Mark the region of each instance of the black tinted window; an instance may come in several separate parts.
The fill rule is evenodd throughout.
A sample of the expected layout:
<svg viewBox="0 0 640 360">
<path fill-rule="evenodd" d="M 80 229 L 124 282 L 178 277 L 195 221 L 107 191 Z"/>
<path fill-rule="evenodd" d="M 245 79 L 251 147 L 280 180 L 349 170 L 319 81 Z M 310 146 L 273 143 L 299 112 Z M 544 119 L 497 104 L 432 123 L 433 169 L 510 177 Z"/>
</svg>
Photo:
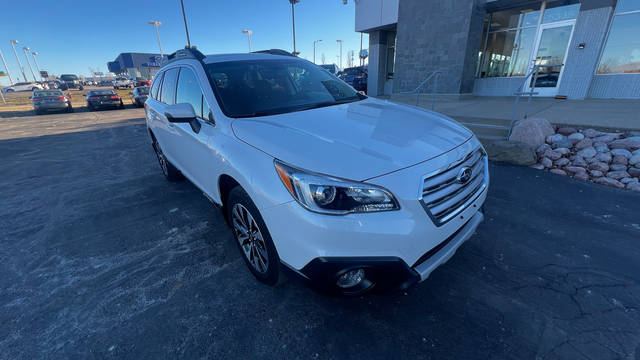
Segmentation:
<svg viewBox="0 0 640 360">
<path fill-rule="evenodd" d="M 182 67 L 179 74 L 177 89 L 176 103 L 186 103 L 191 104 L 197 116 L 202 117 L 202 92 L 198 81 L 193 71 L 190 69 Z"/>
<path fill-rule="evenodd" d="M 168 70 L 165 72 L 161 90 L 161 99 L 160 101 L 166 104 L 171 105 L 175 103 L 175 88 L 178 72 L 178 68 L 174 68 Z"/>
<path fill-rule="evenodd" d="M 162 77 L 163 73 L 159 73 L 155 76 L 154 81 L 151 90 L 151 95 L 154 99 L 159 100 L 158 91 L 160 87 L 160 85 L 162 81 Z"/>
</svg>

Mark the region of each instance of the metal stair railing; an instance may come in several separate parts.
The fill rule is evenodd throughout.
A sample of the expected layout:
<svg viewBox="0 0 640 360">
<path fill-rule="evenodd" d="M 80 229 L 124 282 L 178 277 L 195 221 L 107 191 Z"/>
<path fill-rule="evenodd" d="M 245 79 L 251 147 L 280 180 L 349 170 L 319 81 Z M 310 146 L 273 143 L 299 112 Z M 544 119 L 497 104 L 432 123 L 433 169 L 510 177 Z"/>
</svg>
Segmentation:
<svg viewBox="0 0 640 360">
<path fill-rule="evenodd" d="M 511 120 L 508 128 L 508 132 L 507 139 L 509 138 L 512 132 L 516 117 L 517 109 L 520 97 L 523 95 L 528 95 L 529 97 L 528 102 L 530 102 L 533 95 L 539 94 L 533 90 L 537 82 L 539 72 L 540 68 L 553 67 L 561 67 L 565 64 L 534 64 L 532 68 L 526 75 L 523 81 L 521 86 L 518 87 L 519 91 L 517 91 L 513 94 L 516 96 L 513 107 L 512 112 Z M 533 74 L 533 80 L 529 87 L 530 91 L 524 91 L 526 87 L 525 86 L 531 77 Z"/>
<path fill-rule="evenodd" d="M 435 99 L 437 88 L 438 83 L 438 79 L 442 73 L 442 70 L 437 70 L 430 73 L 425 80 L 420 83 L 414 90 L 406 92 L 400 92 L 400 94 L 416 94 L 416 106 L 419 106 L 419 101 L 421 93 L 419 92 L 423 87 L 429 83 L 431 79 L 435 79 L 433 88 L 432 93 L 432 98 L 431 109 L 434 110 L 435 104 Z"/>
</svg>

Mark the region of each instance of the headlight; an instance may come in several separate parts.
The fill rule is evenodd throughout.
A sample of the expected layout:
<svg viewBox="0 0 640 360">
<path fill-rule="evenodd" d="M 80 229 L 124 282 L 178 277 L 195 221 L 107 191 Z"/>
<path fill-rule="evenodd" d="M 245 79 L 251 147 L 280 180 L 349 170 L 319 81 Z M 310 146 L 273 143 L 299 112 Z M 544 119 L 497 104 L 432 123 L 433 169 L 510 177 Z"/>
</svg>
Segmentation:
<svg viewBox="0 0 640 360">
<path fill-rule="evenodd" d="M 375 185 L 341 179 L 298 169 L 275 160 L 274 164 L 278 175 L 295 200 L 308 210 L 325 214 L 340 215 L 351 213 L 359 213 L 398 210 L 399 206 L 397 201 L 389 191 Z"/>
</svg>

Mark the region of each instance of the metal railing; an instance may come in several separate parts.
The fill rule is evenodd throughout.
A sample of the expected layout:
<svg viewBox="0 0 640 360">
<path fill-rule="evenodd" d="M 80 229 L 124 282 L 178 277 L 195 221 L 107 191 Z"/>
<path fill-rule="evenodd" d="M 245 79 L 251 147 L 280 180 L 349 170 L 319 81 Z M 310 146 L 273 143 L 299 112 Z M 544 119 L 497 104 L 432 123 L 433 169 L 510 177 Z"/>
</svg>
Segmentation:
<svg viewBox="0 0 640 360">
<path fill-rule="evenodd" d="M 516 117 L 519 100 L 522 95 L 528 95 L 529 97 L 528 101 L 530 102 L 533 95 L 537 95 L 539 93 L 534 91 L 534 89 L 537 83 L 538 75 L 540 69 L 550 67 L 561 67 L 565 64 L 534 64 L 532 68 L 526 75 L 523 81 L 521 86 L 518 87 L 519 91 L 515 92 L 516 97 L 514 101 L 512 112 L 511 120 L 509 125 L 507 139 L 509 138 L 512 132 Z M 533 74 L 533 79 L 529 86 L 529 91 L 525 92 L 524 90 L 527 83 L 532 76 Z"/>
<path fill-rule="evenodd" d="M 420 90 L 432 80 L 430 79 L 435 79 L 433 88 L 431 93 L 432 95 L 431 109 L 434 110 L 435 104 L 435 99 L 438 83 L 438 79 L 442 73 L 442 70 L 437 70 L 430 73 L 425 80 L 420 83 L 414 90 L 406 92 L 400 92 L 400 94 L 416 94 L 416 106 L 419 106 L 419 101 L 421 93 Z"/>
</svg>

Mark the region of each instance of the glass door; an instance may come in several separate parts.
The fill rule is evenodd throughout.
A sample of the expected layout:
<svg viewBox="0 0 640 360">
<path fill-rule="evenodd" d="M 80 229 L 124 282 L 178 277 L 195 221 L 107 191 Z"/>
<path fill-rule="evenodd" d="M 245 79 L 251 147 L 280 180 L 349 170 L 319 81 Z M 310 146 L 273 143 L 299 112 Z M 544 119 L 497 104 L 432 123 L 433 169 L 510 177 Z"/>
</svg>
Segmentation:
<svg viewBox="0 0 640 360">
<path fill-rule="evenodd" d="M 561 80 L 569 44 L 572 36 L 575 20 L 570 20 L 547 24 L 541 24 L 538 30 L 537 43 L 533 53 L 532 64 L 540 66 L 537 77 L 533 74 L 530 81 L 530 85 L 537 94 L 537 96 L 554 96 L 558 94 L 559 85 Z"/>
</svg>

